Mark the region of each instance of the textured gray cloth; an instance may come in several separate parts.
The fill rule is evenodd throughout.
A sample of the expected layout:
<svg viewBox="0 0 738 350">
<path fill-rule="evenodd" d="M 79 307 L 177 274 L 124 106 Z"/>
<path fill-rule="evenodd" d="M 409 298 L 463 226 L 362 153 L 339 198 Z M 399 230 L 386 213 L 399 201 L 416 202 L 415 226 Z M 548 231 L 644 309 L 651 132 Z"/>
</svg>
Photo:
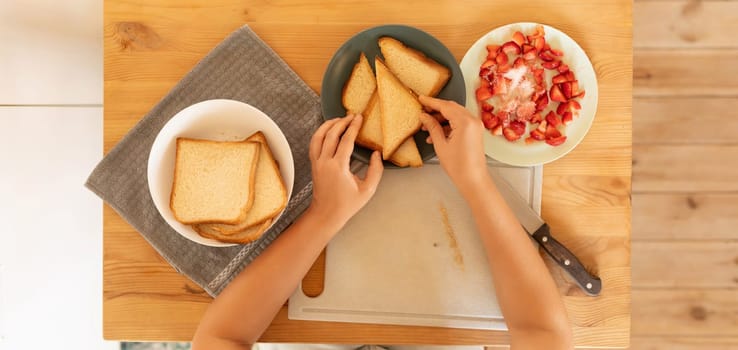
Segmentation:
<svg viewBox="0 0 738 350">
<path fill-rule="evenodd" d="M 229 36 L 199 63 L 112 149 L 96 167 L 86 182 L 86 186 L 104 200 L 138 231 L 177 271 L 187 276 L 213 296 L 218 294 L 240 271 L 266 248 L 270 243 L 306 209 L 312 193 L 312 184 L 308 151 L 310 137 L 322 121 L 318 96 L 250 28 L 244 26 Z M 247 103 L 259 109 L 272 118 L 284 133 L 290 145 L 295 163 L 295 180 L 293 194 L 282 217 L 257 241 L 251 244 L 224 248 L 207 247 L 193 242 L 181 236 L 168 225 L 158 212 L 150 196 L 147 179 L 147 163 L 151 147 L 158 133 L 168 120 L 185 107 L 208 99 L 232 99 Z"/>
</svg>

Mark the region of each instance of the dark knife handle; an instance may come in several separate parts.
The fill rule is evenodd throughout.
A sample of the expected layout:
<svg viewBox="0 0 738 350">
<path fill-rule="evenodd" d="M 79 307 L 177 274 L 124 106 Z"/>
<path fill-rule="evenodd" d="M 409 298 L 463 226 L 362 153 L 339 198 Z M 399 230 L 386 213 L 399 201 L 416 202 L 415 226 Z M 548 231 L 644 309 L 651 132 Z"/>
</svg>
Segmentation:
<svg viewBox="0 0 738 350">
<path fill-rule="evenodd" d="M 602 287 L 602 283 L 599 277 L 591 275 L 584 267 L 575 255 L 555 239 L 551 235 L 549 226 L 544 223 L 532 236 L 544 249 L 565 271 L 571 275 L 584 292 L 591 296 L 598 296 Z"/>
</svg>

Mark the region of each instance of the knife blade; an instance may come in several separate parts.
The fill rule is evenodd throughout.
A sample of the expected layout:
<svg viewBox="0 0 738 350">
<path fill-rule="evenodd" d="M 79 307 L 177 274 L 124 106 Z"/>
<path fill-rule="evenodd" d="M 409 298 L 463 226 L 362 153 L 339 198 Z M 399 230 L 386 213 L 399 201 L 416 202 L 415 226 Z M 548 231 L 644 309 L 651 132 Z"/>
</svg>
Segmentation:
<svg viewBox="0 0 738 350">
<path fill-rule="evenodd" d="M 602 285 L 600 278 L 589 273 L 576 256 L 552 236 L 549 227 L 536 211 L 531 208 L 526 200 L 504 179 L 493 172 L 492 177 L 499 191 L 515 214 L 523 227 L 532 237 L 536 241 L 541 245 L 546 253 L 564 270 L 571 276 L 585 293 L 591 296 L 599 295 Z"/>
</svg>

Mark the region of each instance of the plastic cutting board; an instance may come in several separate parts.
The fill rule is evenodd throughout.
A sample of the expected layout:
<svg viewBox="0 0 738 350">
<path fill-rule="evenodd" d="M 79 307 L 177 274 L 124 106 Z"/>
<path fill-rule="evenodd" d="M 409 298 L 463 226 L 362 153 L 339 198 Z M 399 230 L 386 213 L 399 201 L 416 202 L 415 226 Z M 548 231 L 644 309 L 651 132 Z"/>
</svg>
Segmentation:
<svg viewBox="0 0 738 350">
<path fill-rule="evenodd" d="M 438 164 L 427 164 L 419 169 L 386 169 L 378 190 L 371 202 L 345 226 L 327 247 L 325 276 L 323 293 L 315 298 L 307 297 L 299 287 L 289 301 L 289 319 L 412 325 L 481 329 L 506 329 L 495 295 L 484 252 L 468 207 Z M 541 167 L 523 168 L 509 167 L 490 161 L 489 167 L 494 176 L 503 176 L 540 214 Z"/>
</svg>

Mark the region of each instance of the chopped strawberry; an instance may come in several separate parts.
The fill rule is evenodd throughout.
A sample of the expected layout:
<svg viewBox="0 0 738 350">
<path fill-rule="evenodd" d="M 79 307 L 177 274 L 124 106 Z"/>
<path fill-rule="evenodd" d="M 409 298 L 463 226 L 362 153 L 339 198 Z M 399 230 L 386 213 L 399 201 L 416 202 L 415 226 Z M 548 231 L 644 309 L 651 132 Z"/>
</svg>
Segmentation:
<svg viewBox="0 0 738 350">
<path fill-rule="evenodd" d="M 517 31 L 513 34 L 512 39 L 512 40 L 520 46 L 522 46 L 525 42 L 525 36 L 519 31 Z"/>
<path fill-rule="evenodd" d="M 552 78 L 552 83 L 554 84 L 558 84 L 563 83 L 567 81 L 566 75 L 562 73 L 557 75 Z"/>
<path fill-rule="evenodd" d="M 476 91 L 476 96 L 479 101 L 482 122 L 493 135 L 501 135 L 511 142 L 524 138 L 527 144 L 543 140 L 554 146 L 564 143 L 566 138 L 558 128 L 571 123 L 581 109 L 581 104 L 575 98 L 584 96 L 584 90 L 580 91 L 574 72 L 561 61 L 564 54 L 561 50 L 553 49 L 546 39 L 544 26 L 538 25 L 527 37 L 521 30 L 513 33 L 511 40 L 500 45 L 487 45 L 488 57 L 481 66 L 479 74 L 481 85 Z M 496 108 L 486 100 L 499 95 L 503 104 Z M 548 83 L 546 70 L 553 71 L 552 83 Z M 550 103 L 556 103 L 553 111 L 548 111 Z M 530 133 L 524 136 L 528 125 L 530 123 Z M 511 88 L 515 78 L 515 90 Z"/>
<path fill-rule="evenodd" d="M 529 120 L 533 114 L 537 111 L 536 108 L 536 103 L 535 103 L 531 101 L 528 101 L 521 103 L 516 110 L 516 113 L 518 117 L 523 119 L 525 120 Z"/>
<path fill-rule="evenodd" d="M 476 97 L 477 101 L 484 101 L 490 98 L 494 95 L 492 91 L 491 92 L 488 86 L 480 86 L 476 91 Z"/>
<path fill-rule="evenodd" d="M 483 84 L 485 83 L 489 84 L 489 80 L 494 76 L 494 72 L 493 67 L 486 67 L 488 68 L 484 68 L 479 71 L 479 77 L 483 79 L 481 83 Z"/>
<path fill-rule="evenodd" d="M 561 134 L 559 130 L 555 127 L 551 125 L 548 125 L 546 130 L 545 133 L 546 139 L 556 138 L 561 136 Z"/>
<path fill-rule="evenodd" d="M 546 95 L 547 97 L 547 92 L 545 88 L 540 85 L 536 85 L 535 88 L 534 92 L 531 96 L 531 101 L 537 102 L 541 97 L 541 96 Z"/>
<path fill-rule="evenodd" d="M 500 121 L 500 125 L 507 126 L 509 123 L 509 115 L 507 112 L 503 111 L 500 111 L 496 113 L 496 116 L 499 121 Z"/>
<path fill-rule="evenodd" d="M 525 65 L 525 60 L 521 57 L 517 57 L 513 64 L 514 69 L 515 68 L 519 68 Z"/>
<path fill-rule="evenodd" d="M 498 125 L 491 130 L 492 134 L 497 136 L 502 135 L 503 131 L 501 123 L 500 125 Z"/>
<path fill-rule="evenodd" d="M 558 115 L 562 115 L 567 112 L 570 111 L 570 103 L 568 102 L 563 102 L 558 105 L 556 112 Z"/>
<path fill-rule="evenodd" d="M 565 112 L 563 116 L 562 117 L 562 122 L 563 124 L 568 126 L 573 120 L 573 114 L 570 112 Z"/>
<path fill-rule="evenodd" d="M 542 94 L 538 99 L 536 102 L 536 109 L 537 111 L 541 111 L 547 107 L 549 103 L 549 100 L 547 94 Z"/>
<path fill-rule="evenodd" d="M 528 41 L 532 42 L 533 41 L 537 38 L 543 37 L 546 34 L 542 25 L 538 25 L 534 34 L 527 36 Z"/>
<path fill-rule="evenodd" d="M 508 127 L 502 130 L 502 132 L 505 138 L 509 141 L 514 141 L 518 140 L 521 136 L 521 134 L 517 134 L 512 128 Z"/>
<path fill-rule="evenodd" d="M 558 85 L 557 86 L 556 84 L 551 87 L 550 92 L 550 98 L 552 101 L 561 102 L 566 102 L 566 99 Z"/>
<path fill-rule="evenodd" d="M 533 139 L 541 141 L 545 139 L 545 134 L 541 131 L 537 129 L 535 129 L 530 132 L 530 137 L 534 138 Z"/>
<path fill-rule="evenodd" d="M 541 36 L 536 38 L 535 39 L 533 42 L 533 46 L 535 47 L 536 51 L 540 52 L 544 47 L 546 42 L 545 41 L 545 37 Z"/>
<path fill-rule="evenodd" d="M 576 79 L 573 72 L 571 71 L 567 71 L 566 73 L 562 73 L 566 76 L 567 81 L 572 82 L 570 81 L 575 81 Z"/>
<path fill-rule="evenodd" d="M 544 62 L 542 63 L 542 67 L 543 67 L 550 70 L 556 69 L 561 63 L 561 61 L 555 60 L 553 61 L 548 62 Z"/>
<path fill-rule="evenodd" d="M 483 112 L 482 115 L 482 121 L 486 129 L 491 130 L 495 127 L 500 123 L 499 119 L 491 113 L 489 112 Z"/>
<path fill-rule="evenodd" d="M 504 65 L 508 63 L 508 56 L 505 54 L 498 54 L 495 59 L 498 65 Z"/>
<path fill-rule="evenodd" d="M 500 45 L 487 45 L 487 59 L 492 60 L 494 60 L 497 55 L 498 50 L 500 47 Z"/>
<path fill-rule="evenodd" d="M 543 25 L 539 24 L 536 27 L 536 33 L 535 35 L 542 37 L 545 35 L 545 29 Z"/>
<path fill-rule="evenodd" d="M 560 137 L 551 138 L 547 138 L 545 142 L 550 145 L 553 146 L 557 146 L 562 144 L 566 141 L 567 137 L 565 136 L 558 136 Z"/>
<path fill-rule="evenodd" d="M 544 75 L 544 69 L 540 68 L 533 68 L 532 71 L 533 75 L 537 85 L 541 86 L 543 85 Z"/>
<path fill-rule="evenodd" d="M 581 106 L 579 102 L 575 100 L 571 100 L 568 102 L 571 109 L 577 110 L 581 110 Z"/>
<path fill-rule="evenodd" d="M 517 55 L 521 53 L 521 49 L 519 45 L 515 42 L 513 41 L 509 41 L 502 45 L 501 49 L 504 53 Z"/>
<path fill-rule="evenodd" d="M 525 123 L 524 123 L 520 121 L 517 120 L 510 122 L 509 128 L 513 130 L 519 136 L 524 134 L 525 132 Z"/>
<path fill-rule="evenodd" d="M 541 133 L 545 133 L 547 129 L 548 124 L 546 120 L 543 120 L 538 126 L 536 130 L 540 131 Z"/>
<path fill-rule="evenodd" d="M 548 125 L 555 127 L 558 127 L 561 123 L 561 122 L 558 117 L 553 111 L 548 111 L 550 112 L 546 115 L 545 119 Z"/>
<path fill-rule="evenodd" d="M 571 99 L 572 95 L 573 88 L 572 87 L 572 82 L 566 82 L 561 84 L 561 89 L 563 93 L 567 100 L 570 99 Z"/>
<path fill-rule="evenodd" d="M 556 58 L 553 55 L 550 51 L 541 51 L 539 54 L 539 56 L 542 60 L 548 62 L 548 61 L 552 61 Z"/>
<path fill-rule="evenodd" d="M 534 75 L 535 83 L 536 81 L 537 86 L 542 86 L 543 84 L 543 80 L 544 80 L 543 76 Z"/>
</svg>

